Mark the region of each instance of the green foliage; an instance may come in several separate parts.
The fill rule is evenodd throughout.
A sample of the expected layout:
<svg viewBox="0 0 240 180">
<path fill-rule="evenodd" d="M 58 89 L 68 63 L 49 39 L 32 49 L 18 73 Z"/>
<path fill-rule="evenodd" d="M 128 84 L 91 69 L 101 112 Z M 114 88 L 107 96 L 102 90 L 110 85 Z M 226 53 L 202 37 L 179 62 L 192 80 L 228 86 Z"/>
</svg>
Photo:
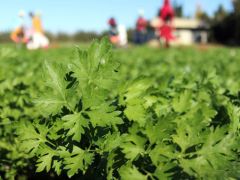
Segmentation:
<svg viewBox="0 0 240 180">
<path fill-rule="evenodd" d="M 231 45 L 239 45 L 240 43 L 240 25 L 239 21 L 240 15 L 240 1 L 238 0 L 232 0 L 232 2 L 233 10 L 229 13 L 222 7 L 224 6 L 219 6 L 219 7 L 215 13 L 215 14 L 211 27 L 212 25 L 211 29 L 213 37 L 213 40 L 218 42 L 219 43 Z"/>
<path fill-rule="evenodd" d="M 157 50 L 137 48 L 130 51 L 118 50 L 112 54 L 111 46 L 105 39 L 100 42 L 95 41 L 88 50 L 81 50 L 77 48 L 74 55 L 64 60 L 69 52 L 58 50 L 55 55 L 53 50 L 50 58 L 60 58 L 55 61 L 45 60 L 37 56 L 43 52 L 36 52 L 19 54 L 19 59 L 9 53 L 4 54 L 0 60 L 0 65 L 6 66 L 0 76 L 0 175 L 6 179 L 15 179 L 22 173 L 30 172 L 33 167 L 36 173 L 41 172 L 48 174 L 54 177 L 65 176 L 72 178 L 107 179 L 239 179 L 240 155 L 239 135 L 240 125 L 239 78 L 239 59 L 230 55 L 228 49 L 214 49 L 210 52 L 202 53 L 192 49 L 173 49 L 163 52 Z M 37 61 L 31 61 L 36 56 Z M 6 69 L 12 67 L 12 72 Z M 24 56 L 26 61 L 22 62 Z"/>
</svg>

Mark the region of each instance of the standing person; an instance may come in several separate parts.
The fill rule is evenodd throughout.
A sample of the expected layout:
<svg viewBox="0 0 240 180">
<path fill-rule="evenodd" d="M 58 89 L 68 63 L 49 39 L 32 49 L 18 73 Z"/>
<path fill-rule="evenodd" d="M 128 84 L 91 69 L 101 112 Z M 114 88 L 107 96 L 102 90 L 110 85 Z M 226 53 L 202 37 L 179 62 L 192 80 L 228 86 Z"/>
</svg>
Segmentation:
<svg viewBox="0 0 240 180">
<path fill-rule="evenodd" d="M 173 35 L 173 28 L 172 23 L 174 16 L 174 11 L 170 3 L 170 0 L 164 0 L 164 4 L 162 8 L 160 9 L 159 16 L 160 20 L 161 18 L 162 23 L 161 27 L 159 29 L 159 34 L 161 38 L 165 41 L 165 47 L 169 47 L 169 43 L 170 41 L 175 39 Z"/>
<path fill-rule="evenodd" d="M 22 9 L 21 11 L 19 11 L 17 22 L 15 26 L 15 28 L 10 35 L 11 40 L 16 43 L 19 44 L 24 43 L 28 42 L 27 41 L 25 34 L 25 20 L 24 22 L 25 13 Z"/>
<path fill-rule="evenodd" d="M 115 17 L 114 19 L 113 17 L 109 19 L 108 24 L 110 26 L 109 35 L 110 42 L 115 45 L 117 45 L 119 42 L 119 35 L 117 25 L 117 21 L 116 23 Z"/>
<path fill-rule="evenodd" d="M 40 18 L 40 13 L 32 14 L 34 13 L 29 13 L 29 15 L 32 21 L 32 27 L 30 31 L 31 33 L 31 41 L 27 44 L 27 48 L 30 49 L 47 48 L 48 48 L 49 44 L 49 42 L 48 38 L 44 35 L 44 31 L 42 25 L 41 16 Z"/>
<path fill-rule="evenodd" d="M 144 11 L 141 10 L 139 13 L 139 18 L 137 19 L 136 28 L 136 33 L 135 42 L 138 44 L 142 44 L 146 42 L 147 38 L 147 27 L 148 23 L 146 19 L 144 17 Z"/>
<path fill-rule="evenodd" d="M 119 41 L 120 42 L 118 42 L 121 47 L 126 47 L 128 43 L 128 39 L 127 30 L 125 26 L 123 25 L 119 25 L 118 31 L 119 33 L 119 39 L 118 37 Z"/>
</svg>

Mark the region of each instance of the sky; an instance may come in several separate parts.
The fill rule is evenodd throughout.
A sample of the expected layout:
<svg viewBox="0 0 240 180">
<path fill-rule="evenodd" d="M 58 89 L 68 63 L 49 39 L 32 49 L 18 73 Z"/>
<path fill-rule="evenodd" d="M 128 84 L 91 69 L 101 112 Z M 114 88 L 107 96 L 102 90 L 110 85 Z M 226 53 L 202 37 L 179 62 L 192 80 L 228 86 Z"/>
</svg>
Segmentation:
<svg viewBox="0 0 240 180">
<path fill-rule="evenodd" d="M 119 24 L 122 24 L 128 27 L 133 27 L 137 18 L 139 9 L 144 9 L 146 18 L 150 19 L 154 17 L 157 13 L 162 4 L 163 0 L 7 0 L 2 2 L 0 8 L 0 31 L 4 31 L 9 30 L 13 27 L 14 21 L 17 17 L 18 12 L 22 9 L 27 12 L 32 11 L 40 11 L 42 15 L 43 23 L 45 29 L 52 32 L 64 32 L 73 33 L 79 30 L 100 32 L 108 28 L 107 23 L 107 19 L 112 16 L 115 17 Z M 230 11 L 232 7 L 231 0 L 175 0 L 178 4 L 182 4 L 184 9 L 184 15 L 189 16 L 195 15 L 196 4 L 200 4 L 202 8 L 210 15 L 218 8 L 219 4 L 223 4 L 224 8 Z"/>
</svg>

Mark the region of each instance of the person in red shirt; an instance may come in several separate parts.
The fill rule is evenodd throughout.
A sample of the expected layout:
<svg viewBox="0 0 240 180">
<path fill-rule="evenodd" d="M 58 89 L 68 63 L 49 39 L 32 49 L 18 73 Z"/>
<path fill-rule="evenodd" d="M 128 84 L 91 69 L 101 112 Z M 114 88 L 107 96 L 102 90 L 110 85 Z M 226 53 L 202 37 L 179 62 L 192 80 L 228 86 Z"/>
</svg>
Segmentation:
<svg viewBox="0 0 240 180">
<path fill-rule="evenodd" d="M 116 45 L 119 41 L 118 33 L 119 35 L 117 28 L 117 23 L 116 21 L 113 17 L 108 20 L 108 24 L 110 27 L 109 34 L 109 38 L 111 43 Z"/>
<path fill-rule="evenodd" d="M 147 27 L 148 23 L 146 19 L 143 16 L 143 12 L 140 12 L 139 18 L 137 19 L 136 26 L 136 38 L 135 40 L 137 44 L 142 44 L 146 42 L 147 31 Z"/>
<path fill-rule="evenodd" d="M 163 39 L 165 42 L 165 46 L 168 47 L 169 47 L 169 43 L 170 41 L 175 39 L 174 35 L 173 34 L 173 28 L 172 23 L 174 16 L 174 11 L 170 3 L 170 0 L 164 0 L 164 4 L 162 8 L 160 10 L 159 14 L 159 18 L 160 18 L 162 22 L 162 26 L 159 29 L 160 38 L 164 38 Z"/>
<path fill-rule="evenodd" d="M 116 27 L 117 25 L 116 21 L 113 17 L 109 19 L 108 24 L 112 27 Z"/>
</svg>

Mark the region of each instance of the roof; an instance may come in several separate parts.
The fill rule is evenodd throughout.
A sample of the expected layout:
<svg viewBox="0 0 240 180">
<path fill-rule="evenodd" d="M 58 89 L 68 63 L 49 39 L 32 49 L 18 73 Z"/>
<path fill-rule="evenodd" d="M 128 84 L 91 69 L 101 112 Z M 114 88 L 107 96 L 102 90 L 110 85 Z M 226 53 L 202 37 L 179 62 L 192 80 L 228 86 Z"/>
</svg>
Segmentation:
<svg viewBox="0 0 240 180">
<path fill-rule="evenodd" d="M 208 25 L 202 21 L 200 20 L 195 19 L 179 18 L 174 18 L 173 23 L 174 27 L 177 29 L 208 29 Z"/>
</svg>

